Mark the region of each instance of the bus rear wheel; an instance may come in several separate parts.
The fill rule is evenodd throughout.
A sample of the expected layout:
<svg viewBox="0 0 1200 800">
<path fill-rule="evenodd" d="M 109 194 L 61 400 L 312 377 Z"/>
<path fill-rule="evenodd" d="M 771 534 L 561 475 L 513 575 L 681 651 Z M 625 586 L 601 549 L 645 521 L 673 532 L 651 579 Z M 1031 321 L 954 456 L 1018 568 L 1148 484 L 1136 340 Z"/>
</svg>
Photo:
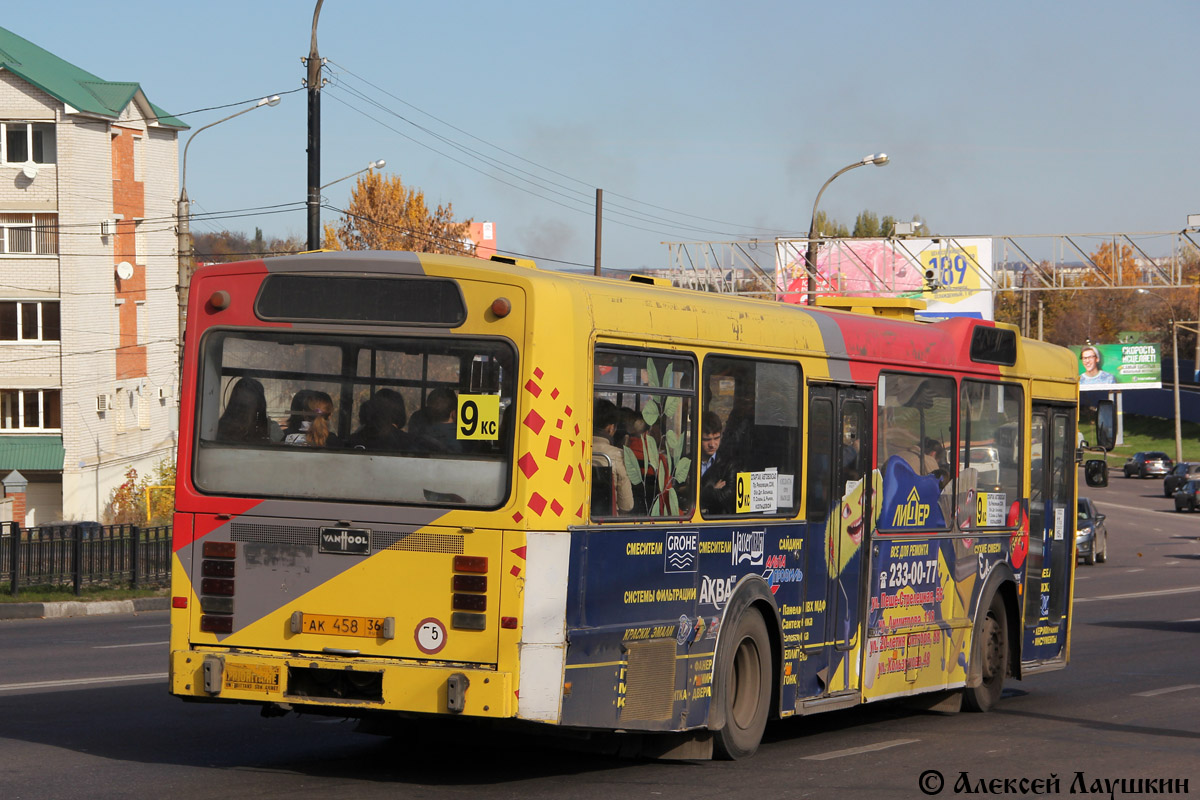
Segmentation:
<svg viewBox="0 0 1200 800">
<path fill-rule="evenodd" d="M 715 676 L 718 692 L 714 699 L 724 705 L 725 723 L 714 735 L 714 746 L 718 757 L 730 760 L 748 757 L 756 751 L 764 732 L 769 710 L 772 684 L 772 661 L 770 641 L 762 616 L 756 611 L 747 608 L 741 615 L 720 648 Z"/>
<path fill-rule="evenodd" d="M 997 593 L 992 596 L 989 606 L 977 627 L 973 648 L 972 670 L 978 670 L 981 678 L 979 685 L 964 688 L 964 702 L 968 710 L 982 712 L 990 710 L 999 701 L 1008 667 L 1009 651 L 1007 616 L 1002 597 Z"/>
</svg>

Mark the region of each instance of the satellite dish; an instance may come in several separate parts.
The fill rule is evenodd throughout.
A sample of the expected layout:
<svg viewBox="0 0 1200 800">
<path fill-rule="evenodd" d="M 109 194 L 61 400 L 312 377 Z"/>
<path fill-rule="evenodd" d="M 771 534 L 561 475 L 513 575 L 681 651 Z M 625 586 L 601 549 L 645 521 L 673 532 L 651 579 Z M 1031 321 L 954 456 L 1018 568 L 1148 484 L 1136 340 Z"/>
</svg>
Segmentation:
<svg viewBox="0 0 1200 800">
<path fill-rule="evenodd" d="M 25 178 L 32 180 L 38 175 L 38 169 L 36 165 L 31 162 L 24 164 L 22 169 L 22 173 Z"/>
<path fill-rule="evenodd" d="M 116 268 L 117 277 L 123 280 L 128 280 L 134 276 L 134 267 L 129 261 L 121 261 Z"/>
</svg>

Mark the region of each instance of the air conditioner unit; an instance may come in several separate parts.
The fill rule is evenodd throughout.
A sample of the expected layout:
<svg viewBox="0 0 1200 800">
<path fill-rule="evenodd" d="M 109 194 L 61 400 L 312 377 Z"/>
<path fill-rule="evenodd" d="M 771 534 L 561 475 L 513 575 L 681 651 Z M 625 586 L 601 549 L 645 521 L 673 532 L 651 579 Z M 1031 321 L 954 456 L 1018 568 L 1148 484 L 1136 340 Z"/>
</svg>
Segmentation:
<svg viewBox="0 0 1200 800">
<path fill-rule="evenodd" d="M 111 236 L 115 234 L 117 229 L 117 221 L 114 219 L 107 219 L 100 222 L 102 236 Z"/>
<path fill-rule="evenodd" d="M 96 398 L 96 410 L 98 413 L 102 413 L 112 409 L 113 407 L 111 398 L 106 395 L 98 395 Z"/>
</svg>

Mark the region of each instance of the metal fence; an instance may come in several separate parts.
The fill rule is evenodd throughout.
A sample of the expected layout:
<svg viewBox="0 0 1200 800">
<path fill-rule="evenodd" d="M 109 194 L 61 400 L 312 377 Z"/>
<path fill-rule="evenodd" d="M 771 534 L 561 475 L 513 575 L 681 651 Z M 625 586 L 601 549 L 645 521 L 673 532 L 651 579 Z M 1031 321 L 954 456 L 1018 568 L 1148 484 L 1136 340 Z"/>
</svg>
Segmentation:
<svg viewBox="0 0 1200 800">
<path fill-rule="evenodd" d="M 166 584 L 169 580 L 171 557 L 171 526 L 143 527 L 128 524 L 103 526 L 92 523 L 26 528 L 21 529 L 14 522 L 0 523 L 0 585 L 8 583 L 12 596 L 17 597 L 22 587 L 71 587 L 77 596 L 86 585 L 127 585 L 133 588 Z"/>
</svg>

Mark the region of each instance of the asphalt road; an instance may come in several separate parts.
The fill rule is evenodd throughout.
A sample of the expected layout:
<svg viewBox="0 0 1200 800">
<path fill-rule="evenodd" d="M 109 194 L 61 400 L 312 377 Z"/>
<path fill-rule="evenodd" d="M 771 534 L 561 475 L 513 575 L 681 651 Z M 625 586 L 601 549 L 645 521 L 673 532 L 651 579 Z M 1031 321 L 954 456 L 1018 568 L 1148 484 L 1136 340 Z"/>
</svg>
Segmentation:
<svg viewBox="0 0 1200 800">
<path fill-rule="evenodd" d="M 252 707 L 187 704 L 165 693 L 167 611 L 105 617 L 0 622 L 0 798 L 249 797 L 592 798 L 635 797 L 927 797 L 941 774 L 943 797 L 971 793 L 1001 793 L 1020 794 L 1021 780 L 1047 782 L 1026 795 L 1105 794 L 1103 781 L 1147 779 L 1187 780 L 1189 793 L 1200 795 L 1200 522 L 1200 515 L 1175 514 L 1158 481 L 1116 478 L 1106 490 L 1087 490 L 1108 518 L 1110 559 L 1106 565 L 1079 566 L 1072 662 L 1067 670 L 1011 683 L 998 709 L 990 714 L 939 715 L 892 703 L 772 724 L 756 757 L 743 762 L 679 763 L 625 759 L 492 733 L 451 740 L 429 737 L 424 727 L 395 739 L 356 733 L 352 722 L 311 717 L 261 718 Z"/>
</svg>

